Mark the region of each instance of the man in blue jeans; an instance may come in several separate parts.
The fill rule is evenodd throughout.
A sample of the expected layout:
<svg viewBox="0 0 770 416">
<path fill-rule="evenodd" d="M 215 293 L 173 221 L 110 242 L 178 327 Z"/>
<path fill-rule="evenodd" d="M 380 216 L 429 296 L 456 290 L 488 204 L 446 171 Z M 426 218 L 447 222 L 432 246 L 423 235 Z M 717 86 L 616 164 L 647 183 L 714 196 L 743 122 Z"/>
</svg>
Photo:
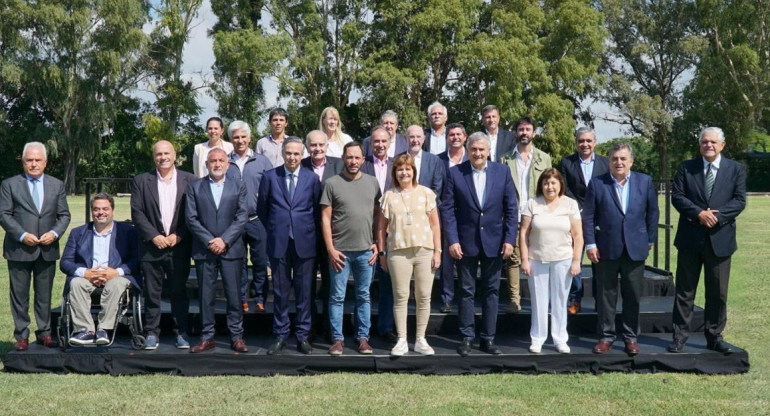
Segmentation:
<svg viewBox="0 0 770 416">
<path fill-rule="evenodd" d="M 369 289 L 372 278 L 372 268 L 378 256 L 377 248 L 374 242 L 374 226 L 379 215 L 380 188 L 376 178 L 362 173 L 360 168 L 364 160 L 363 151 L 360 144 L 356 142 L 349 142 L 344 147 L 343 154 L 344 168 L 341 174 L 327 180 L 320 200 L 322 229 L 325 242 L 329 256 L 330 272 L 329 315 L 333 343 L 328 353 L 332 355 L 341 355 L 343 351 L 342 315 L 348 277 L 352 273 L 355 285 L 356 310 L 355 335 L 358 342 L 358 352 L 362 354 L 371 354 L 373 350 L 369 343 L 370 315 L 371 306 Z"/>
</svg>

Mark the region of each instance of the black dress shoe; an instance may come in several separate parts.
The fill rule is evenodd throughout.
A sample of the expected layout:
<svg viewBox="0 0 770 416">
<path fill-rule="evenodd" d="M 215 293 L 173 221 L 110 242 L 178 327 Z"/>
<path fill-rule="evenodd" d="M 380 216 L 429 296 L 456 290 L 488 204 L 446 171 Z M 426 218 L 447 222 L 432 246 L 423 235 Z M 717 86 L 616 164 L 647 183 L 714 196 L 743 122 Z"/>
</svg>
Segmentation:
<svg viewBox="0 0 770 416">
<path fill-rule="evenodd" d="M 297 351 L 298 351 L 303 354 L 311 354 L 312 350 L 310 343 L 307 340 L 297 341 Z"/>
<path fill-rule="evenodd" d="M 667 348 L 669 352 L 674 353 L 682 353 L 685 345 L 685 340 L 679 339 L 674 339 L 672 343 Z"/>
<path fill-rule="evenodd" d="M 440 313 L 445 313 L 447 314 L 452 312 L 452 307 L 450 303 L 448 302 L 444 303 L 443 303 L 439 310 Z"/>
<path fill-rule="evenodd" d="M 268 355 L 272 355 L 282 351 L 285 346 L 286 342 L 281 338 L 276 338 L 274 342 L 268 348 L 267 353 Z"/>
<path fill-rule="evenodd" d="M 482 339 L 480 343 L 480 350 L 489 354 L 495 355 L 499 355 L 503 353 L 502 352 L 499 347 L 494 344 L 493 340 L 486 340 Z"/>
<path fill-rule="evenodd" d="M 471 346 L 472 344 L 473 338 L 464 338 L 461 343 L 461 344 L 457 349 L 458 354 L 463 357 L 464 357 L 468 356 L 471 352 L 472 350 Z"/>
<path fill-rule="evenodd" d="M 724 354 L 729 354 L 733 352 L 733 350 L 723 341 L 718 341 L 716 342 L 707 344 L 707 349 L 715 351 Z"/>
</svg>

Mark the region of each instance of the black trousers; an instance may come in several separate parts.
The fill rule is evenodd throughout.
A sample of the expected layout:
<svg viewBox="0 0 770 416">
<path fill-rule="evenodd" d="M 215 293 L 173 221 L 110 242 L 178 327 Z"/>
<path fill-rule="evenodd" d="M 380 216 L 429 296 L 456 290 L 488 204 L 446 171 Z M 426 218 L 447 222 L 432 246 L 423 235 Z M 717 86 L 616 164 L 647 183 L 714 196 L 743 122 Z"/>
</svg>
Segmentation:
<svg viewBox="0 0 770 416">
<path fill-rule="evenodd" d="M 269 285 L 267 272 L 268 264 L 268 258 L 266 250 L 266 242 L 267 236 L 266 231 L 260 219 L 257 218 L 247 223 L 245 227 L 245 232 L 243 235 L 244 242 L 248 246 L 252 264 L 252 283 L 256 294 L 255 299 L 255 303 L 264 303 L 267 301 Z M 249 280 L 247 262 L 247 258 L 244 257 L 243 264 L 241 285 L 240 287 L 241 303 L 246 302 L 248 293 Z"/>
<path fill-rule="evenodd" d="M 714 254 L 712 246 L 706 242 L 701 249 L 687 249 L 678 251 L 676 278 L 676 294 L 673 313 L 674 339 L 687 340 L 690 334 L 695 295 L 702 267 L 704 271 L 705 305 L 705 336 L 709 345 L 723 340 L 722 333 L 726 324 L 726 307 L 731 261 L 731 256 L 719 257 Z"/>
<path fill-rule="evenodd" d="M 30 283 L 34 286 L 34 312 L 37 325 L 36 336 L 40 337 L 51 334 L 50 320 L 51 316 L 51 299 L 56 261 L 44 261 L 40 256 L 36 261 L 26 262 L 8 261 L 8 266 L 10 285 L 10 299 L 12 316 L 14 321 L 14 339 L 19 340 L 29 338 L 29 331 L 28 327 L 30 323 L 29 309 Z"/>
<path fill-rule="evenodd" d="M 625 249 L 620 258 L 613 260 L 600 260 L 597 264 L 597 304 L 601 306 L 598 311 L 599 341 L 614 342 L 616 338 L 615 317 L 619 282 L 623 301 L 622 312 L 622 335 L 625 341 L 636 342 L 640 331 L 639 318 L 639 302 L 643 288 L 644 262 L 632 260 Z"/>
<path fill-rule="evenodd" d="M 496 326 L 498 311 L 500 277 L 503 263 L 501 256 L 487 257 L 481 253 L 476 256 L 465 256 L 457 262 L 460 278 L 459 310 L 458 317 L 459 329 L 463 338 L 475 338 L 475 304 L 474 300 L 476 289 L 476 276 L 480 266 L 481 271 L 482 311 L 480 337 L 485 340 L 493 340 L 496 334 Z"/>
<path fill-rule="evenodd" d="M 168 256 L 160 260 L 154 261 L 141 261 L 141 267 L 144 280 L 143 285 L 146 311 L 145 316 L 145 330 L 147 334 L 156 336 L 160 335 L 161 300 L 164 278 L 169 282 L 171 309 L 173 321 L 173 329 L 175 334 L 186 334 L 188 330 L 188 318 L 189 302 L 186 292 L 186 283 L 189 277 L 191 267 L 189 258 L 175 258 Z"/>
<path fill-rule="evenodd" d="M 196 273 L 199 286 L 200 311 L 202 323 L 201 340 L 213 339 L 215 335 L 215 305 L 216 295 L 214 285 L 219 275 L 221 274 L 227 305 L 226 309 L 227 317 L 227 325 L 232 341 L 241 339 L 243 334 L 243 310 L 240 301 L 240 287 L 243 259 L 223 259 L 219 258 L 215 260 L 195 260 Z"/>
</svg>

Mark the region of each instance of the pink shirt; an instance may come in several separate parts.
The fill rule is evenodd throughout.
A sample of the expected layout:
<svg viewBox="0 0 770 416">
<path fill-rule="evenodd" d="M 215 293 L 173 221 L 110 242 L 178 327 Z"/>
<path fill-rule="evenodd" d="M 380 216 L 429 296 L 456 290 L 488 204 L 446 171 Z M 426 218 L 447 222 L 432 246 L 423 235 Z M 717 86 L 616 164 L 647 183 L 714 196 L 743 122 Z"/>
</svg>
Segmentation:
<svg viewBox="0 0 770 416">
<path fill-rule="evenodd" d="M 326 162 L 326 158 L 325 157 L 323 163 L 317 166 L 313 163 L 312 158 L 311 160 L 311 164 L 313 171 L 318 177 L 321 182 L 322 180 L 325 169 Z"/>
<path fill-rule="evenodd" d="M 380 160 L 377 156 L 373 157 L 374 161 L 374 165 L 375 175 L 378 181 L 381 193 L 385 193 L 385 186 L 388 173 L 387 162 L 387 158 Z"/>
<path fill-rule="evenodd" d="M 177 186 L 177 172 L 175 168 L 173 168 L 169 181 L 164 181 L 160 173 L 156 170 L 158 181 L 158 185 L 159 207 L 161 215 L 162 224 L 166 235 L 170 235 L 170 230 L 176 206 Z"/>
</svg>

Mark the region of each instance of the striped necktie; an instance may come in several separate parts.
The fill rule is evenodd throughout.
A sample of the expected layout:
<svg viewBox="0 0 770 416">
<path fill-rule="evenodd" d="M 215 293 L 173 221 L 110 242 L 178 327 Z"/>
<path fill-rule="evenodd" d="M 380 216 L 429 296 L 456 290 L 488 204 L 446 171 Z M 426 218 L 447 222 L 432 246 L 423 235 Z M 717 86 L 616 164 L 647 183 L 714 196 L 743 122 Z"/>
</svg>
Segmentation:
<svg viewBox="0 0 770 416">
<path fill-rule="evenodd" d="M 712 192 L 715 179 L 714 176 L 712 169 L 712 165 L 710 162 L 707 167 L 707 171 L 705 177 L 705 186 L 706 196 L 709 200 L 712 193 Z"/>
</svg>

